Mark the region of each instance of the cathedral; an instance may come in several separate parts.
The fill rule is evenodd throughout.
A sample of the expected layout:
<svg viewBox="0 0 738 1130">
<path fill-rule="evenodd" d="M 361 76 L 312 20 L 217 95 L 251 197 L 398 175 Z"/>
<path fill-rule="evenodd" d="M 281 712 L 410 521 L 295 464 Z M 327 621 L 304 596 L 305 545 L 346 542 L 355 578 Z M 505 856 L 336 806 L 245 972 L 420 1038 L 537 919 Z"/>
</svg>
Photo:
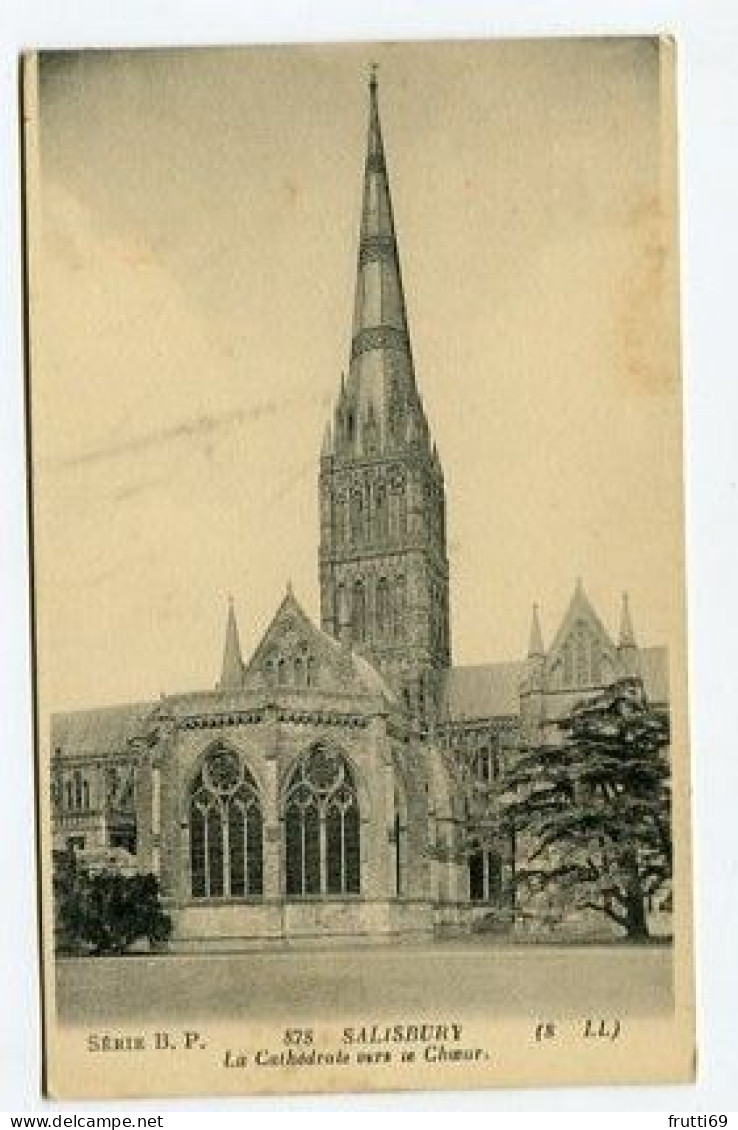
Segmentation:
<svg viewBox="0 0 738 1130">
<path fill-rule="evenodd" d="M 173 948 L 230 948 L 256 939 L 420 935 L 467 930 L 490 914 L 515 930 L 515 843 L 475 845 L 469 834 L 469 782 L 492 783 L 521 742 L 541 738 L 572 705 L 623 675 L 639 675 L 653 705 L 668 706 L 666 648 L 638 646 L 627 599 L 622 598 L 618 633 L 610 635 L 578 580 L 567 611 L 547 649 L 534 606 L 527 652 L 509 662 L 464 667 L 452 665 L 444 473 L 416 381 L 379 113 L 376 77 L 372 75 L 350 361 L 323 438 L 318 467 L 320 627 L 311 619 L 289 587 L 249 658 L 243 655 L 234 605 L 228 605 L 221 673 L 213 688 L 119 707 L 54 715 L 51 730 L 53 842 L 56 849 L 72 846 L 88 864 L 156 874 L 173 927 Z"/>
</svg>

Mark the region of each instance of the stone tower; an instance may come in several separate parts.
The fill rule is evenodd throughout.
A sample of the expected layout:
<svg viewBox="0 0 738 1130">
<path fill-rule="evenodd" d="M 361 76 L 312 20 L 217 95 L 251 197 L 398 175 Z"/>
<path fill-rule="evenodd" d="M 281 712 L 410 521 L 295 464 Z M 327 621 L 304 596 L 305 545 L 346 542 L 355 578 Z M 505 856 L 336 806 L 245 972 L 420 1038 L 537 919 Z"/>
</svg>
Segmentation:
<svg viewBox="0 0 738 1130">
<path fill-rule="evenodd" d="M 327 424 L 320 462 L 320 578 L 322 627 L 373 661 L 415 715 L 431 719 L 440 711 L 445 670 L 450 666 L 449 599 L 444 477 L 416 384 L 379 114 L 376 77 L 373 73 L 369 85 L 369 120 L 349 375 L 342 378 L 333 420 Z"/>
</svg>

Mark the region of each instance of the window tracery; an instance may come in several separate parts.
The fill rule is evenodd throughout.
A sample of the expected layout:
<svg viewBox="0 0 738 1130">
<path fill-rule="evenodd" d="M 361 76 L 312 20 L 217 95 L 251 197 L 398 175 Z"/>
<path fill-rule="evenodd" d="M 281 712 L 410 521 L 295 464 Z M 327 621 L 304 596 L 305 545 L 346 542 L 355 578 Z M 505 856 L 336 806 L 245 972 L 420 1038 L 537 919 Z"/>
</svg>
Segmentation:
<svg viewBox="0 0 738 1130">
<path fill-rule="evenodd" d="M 192 897 L 198 899 L 260 897 L 263 892 L 262 842 L 263 838 L 262 815 L 258 791 L 255 781 L 236 753 L 220 743 L 207 756 L 191 787 L 190 798 L 190 852 Z"/>
<path fill-rule="evenodd" d="M 285 795 L 286 894 L 292 896 L 359 894 L 360 888 L 360 827 L 358 799 L 352 773 L 344 757 L 339 752 L 320 744 L 298 763 L 289 781 Z"/>
</svg>

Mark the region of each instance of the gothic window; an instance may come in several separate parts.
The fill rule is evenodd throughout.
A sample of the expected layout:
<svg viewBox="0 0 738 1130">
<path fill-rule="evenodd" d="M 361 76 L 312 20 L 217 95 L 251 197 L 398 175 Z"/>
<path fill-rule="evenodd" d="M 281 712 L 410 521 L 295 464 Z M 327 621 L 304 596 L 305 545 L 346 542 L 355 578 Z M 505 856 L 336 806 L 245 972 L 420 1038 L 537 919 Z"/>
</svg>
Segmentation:
<svg viewBox="0 0 738 1130">
<path fill-rule="evenodd" d="M 79 810 L 82 806 L 82 773 L 78 770 L 74 770 L 74 807 Z"/>
<path fill-rule="evenodd" d="M 364 500 L 360 489 L 354 489 L 351 494 L 350 505 L 350 531 L 352 542 L 355 543 L 361 540 L 363 535 L 364 512 Z"/>
<path fill-rule="evenodd" d="M 339 583 L 336 589 L 335 598 L 335 634 L 338 635 L 346 622 L 346 595 L 344 583 Z"/>
<path fill-rule="evenodd" d="M 73 784 L 70 778 L 66 782 L 66 806 L 69 810 L 73 808 Z"/>
<path fill-rule="evenodd" d="M 386 489 L 383 483 L 378 483 L 376 490 L 375 498 L 376 514 L 376 524 L 377 538 L 381 541 L 386 541 L 388 534 L 388 511 Z"/>
<path fill-rule="evenodd" d="M 486 743 L 477 750 L 475 761 L 475 774 L 478 780 L 487 783 L 494 781 L 499 775 L 499 769 L 497 752 L 492 743 Z"/>
<path fill-rule="evenodd" d="M 390 616 L 388 581 L 385 577 L 380 577 L 377 583 L 376 594 L 376 621 L 377 635 L 380 637 L 384 636 L 388 629 Z"/>
<path fill-rule="evenodd" d="M 366 637 L 366 595 L 364 585 L 360 579 L 354 582 L 353 590 L 352 609 L 352 635 L 354 640 L 358 642 L 364 641 Z"/>
<path fill-rule="evenodd" d="M 472 854 L 469 859 L 469 875 L 470 897 L 471 901 L 484 901 L 484 853 L 479 851 Z"/>
<path fill-rule="evenodd" d="M 578 624 L 575 633 L 575 640 L 574 644 L 575 652 L 575 678 L 577 686 L 586 686 L 589 682 L 589 652 L 587 634 L 586 630 L 583 624 Z"/>
<path fill-rule="evenodd" d="M 305 681 L 307 686 L 311 687 L 315 685 L 315 661 L 311 656 L 307 656 L 305 663 Z"/>
<path fill-rule="evenodd" d="M 603 657 L 599 640 L 583 620 L 579 620 L 575 625 L 562 649 L 562 665 L 560 685 L 564 688 L 584 687 L 601 683 Z"/>
<path fill-rule="evenodd" d="M 372 493 L 368 483 L 365 487 L 363 508 L 364 518 L 364 524 L 363 535 L 365 540 L 370 543 L 373 536 L 373 524 Z"/>
<path fill-rule="evenodd" d="M 404 538 L 407 534 L 407 503 L 406 492 L 403 486 L 398 496 L 399 512 L 398 518 L 399 534 L 400 538 Z"/>
<path fill-rule="evenodd" d="M 191 886 L 193 899 L 261 897 L 263 889 L 262 830 L 262 816 L 257 787 L 253 778 L 236 753 L 219 743 L 208 755 L 191 788 L 190 801 L 190 842 Z"/>
<path fill-rule="evenodd" d="M 135 827 L 132 829 L 119 829 L 111 830 L 109 837 L 109 846 L 112 848 L 121 848 L 132 855 L 136 855 L 137 836 Z"/>
<path fill-rule="evenodd" d="M 405 883 L 404 862 L 406 827 L 403 820 L 401 798 L 397 787 L 394 789 L 394 813 L 392 843 L 394 851 L 394 867 L 395 895 L 399 897 L 404 894 Z"/>
<path fill-rule="evenodd" d="M 299 762 L 290 779 L 285 796 L 286 892 L 288 896 L 333 895 L 358 894 L 360 889 L 360 826 L 358 800 L 352 774 L 342 754 L 319 744 Z"/>
<path fill-rule="evenodd" d="M 469 857 L 469 876 L 470 900 L 476 902 L 499 902 L 502 894 L 502 861 L 498 852 L 487 850 L 478 850 Z"/>
<path fill-rule="evenodd" d="M 304 663 L 301 656 L 296 656 L 294 660 L 294 679 L 296 687 L 302 686 L 304 682 Z"/>
<path fill-rule="evenodd" d="M 404 625 L 406 609 L 406 584 L 404 576 L 400 576 L 395 579 L 394 586 L 394 595 L 392 611 L 392 635 L 397 639 L 401 638 L 404 634 Z"/>
<path fill-rule="evenodd" d="M 346 505 L 343 497 L 338 497 L 335 503 L 335 538 L 338 545 L 342 545 L 345 539 L 346 513 Z"/>
<path fill-rule="evenodd" d="M 82 779 L 82 807 L 86 810 L 90 808 L 90 790 L 89 783 L 86 779 Z"/>
<path fill-rule="evenodd" d="M 282 686 L 286 685 L 287 679 L 287 665 L 284 657 L 280 657 L 277 661 L 276 668 L 277 666 L 277 679 L 278 685 Z"/>
<path fill-rule="evenodd" d="M 573 665 L 572 646 L 570 641 L 567 641 L 563 648 L 563 685 L 567 687 L 572 685 L 573 679 Z"/>
<path fill-rule="evenodd" d="M 417 695 L 418 701 L 418 713 L 421 718 L 425 718 L 426 710 L 426 704 L 425 681 L 423 676 L 421 675 L 418 681 Z"/>
</svg>

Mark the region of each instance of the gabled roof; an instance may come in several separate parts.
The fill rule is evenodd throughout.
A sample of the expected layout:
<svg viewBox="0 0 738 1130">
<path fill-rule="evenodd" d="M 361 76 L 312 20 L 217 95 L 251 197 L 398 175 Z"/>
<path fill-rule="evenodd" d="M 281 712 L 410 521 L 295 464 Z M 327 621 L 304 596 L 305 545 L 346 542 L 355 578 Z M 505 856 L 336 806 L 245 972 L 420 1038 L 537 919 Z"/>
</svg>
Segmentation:
<svg viewBox="0 0 738 1130">
<path fill-rule="evenodd" d="M 139 734 L 146 720 L 156 708 L 157 703 L 149 702 L 55 714 L 52 718 L 51 731 L 51 752 L 58 756 L 83 757 L 106 756 L 125 752 L 128 740 Z"/>
<path fill-rule="evenodd" d="M 588 597 L 584 589 L 582 581 L 579 577 L 576 583 L 575 590 L 552 644 L 547 656 L 547 663 L 550 664 L 556 656 L 577 621 L 582 619 L 586 621 L 611 651 L 615 647 L 610 636 Z"/>
<path fill-rule="evenodd" d="M 500 662 L 491 664 L 454 667 L 448 671 L 446 683 L 446 703 L 451 720 L 457 720 L 519 714 L 519 687 L 525 668 L 524 662 Z"/>
<path fill-rule="evenodd" d="M 525 662 L 501 662 L 492 664 L 455 667 L 448 671 L 446 681 L 446 703 L 451 721 L 487 718 L 517 716 L 520 711 L 519 689 L 525 670 Z M 665 647 L 657 646 L 640 649 L 638 655 L 641 675 L 648 700 L 655 704 L 666 704 L 669 700 L 668 653 Z"/>
<path fill-rule="evenodd" d="M 266 685 L 264 672 L 265 664 L 270 655 L 281 656 L 304 647 L 316 662 L 316 681 L 312 689 L 363 694 L 382 697 L 389 702 L 395 702 L 395 696 L 379 672 L 364 658 L 315 625 L 307 615 L 295 597 L 291 586 L 245 668 L 244 687 L 248 690 L 260 689 Z"/>
</svg>

